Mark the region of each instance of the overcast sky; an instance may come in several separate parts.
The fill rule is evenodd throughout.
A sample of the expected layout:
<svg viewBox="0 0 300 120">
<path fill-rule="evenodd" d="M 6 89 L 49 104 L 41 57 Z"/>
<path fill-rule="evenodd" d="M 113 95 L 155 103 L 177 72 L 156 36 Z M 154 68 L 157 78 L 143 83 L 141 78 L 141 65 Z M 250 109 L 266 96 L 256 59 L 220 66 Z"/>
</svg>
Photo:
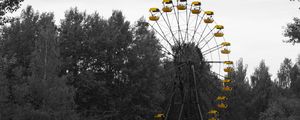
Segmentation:
<svg viewBox="0 0 300 120">
<path fill-rule="evenodd" d="M 291 58 L 294 63 L 300 51 L 300 44 L 295 46 L 281 42 L 285 39 L 282 34 L 287 23 L 292 22 L 293 17 L 300 17 L 299 3 L 289 2 L 289 0 L 202 0 L 202 8 L 205 10 L 211 10 L 215 12 L 214 18 L 219 24 L 223 24 L 225 27 L 225 38 L 233 44 L 231 48 L 232 52 L 230 56 L 235 62 L 240 58 L 244 58 L 244 63 L 248 64 L 248 75 L 251 75 L 262 59 L 264 59 L 269 67 L 273 78 L 275 78 L 281 62 L 282 62 L 285 57 Z M 142 16 L 148 16 L 148 8 L 153 7 L 160 7 L 162 0 L 25 0 L 22 6 L 22 9 L 28 5 L 32 5 L 34 9 L 40 12 L 54 12 L 57 24 L 64 16 L 64 12 L 70 8 L 76 6 L 81 10 L 86 10 L 89 14 L 98 11 L 104 18 L 108 18 L 111 14 L 113 10 L 122 10 L 127 20 L 133 23 Z M 21 11 L 19 10 L 17 14 Z"/>
</svg>

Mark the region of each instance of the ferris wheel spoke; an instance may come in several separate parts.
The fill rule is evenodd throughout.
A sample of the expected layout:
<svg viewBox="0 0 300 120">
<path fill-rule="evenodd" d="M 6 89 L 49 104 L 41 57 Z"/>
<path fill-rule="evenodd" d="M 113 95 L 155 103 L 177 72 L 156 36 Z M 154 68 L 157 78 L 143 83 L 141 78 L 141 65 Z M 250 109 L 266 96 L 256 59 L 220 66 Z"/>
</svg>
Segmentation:
<svg viewBox="0 0 300 120">
<path fill-rule="evenodd" d="M 210 50 L 211 51 L 203 52 L 203 56 L 205 56 L 211 53 L 220 49 L 221 48 L 217 48 Z"/>
<path fill-rule="evenodd" d="M 189 37 L 188 33 L 189 34 L 188 32 L 189 30 L 189 23 L 191 15 L 191 12 L 188 12 L 188 9 L 186 9 L 186 26 L 185 39 L 186 40 L 183 40 L 188 42 L 189 40 L 188 36 Z M 192 9 L 192 4 L 189 10 L 191 11 Z M 187 4 L 186 5 L 187 7 Z M 188 14 L 189 14 L 189 15 L 188 16 Z"/>
<path fill-rule="evenodd" d="M 223 47 L 216 47 L 218 48 L 211 49 L 207 51 L 205 51 L 203 52 L 203 56 L 204 56 L 213 52 L 217 51 L 221 48 Z"/>
<path fill-rule="evenodd" d="M 168 22 L 170 26 L 170 31 L 172 35 L 172 38 L 173 36 L 175 40 L 176 38 L 176 41 L 179 45 L 180 41 L 180 38 L 177 39 L 172 29 L 171 24 L 169 18 L 169 16 L 166 12 L 166 17 Z"/>
<path fill-rule="evenodd" d="M 206 24 L 202 32 L 201 33 L 199 40 L 201 39 L 203 35 L 206 30 L 206 29 L 208 26 L 208 24 Z"/>
<path fill-rule="evenodd" d="M 213 35 L 209 40 L 205 42 L 205 43 L 201 48 L 200 46 L 200 50 L 204 48 L 214 37 Z M 198 44 L 197 43 L 197 45 L 198 45 Z"/>
<path fill-rule="evenodd" d="M 212 51 L 216 49 L 219 49 L 223 47 L 222 45 L 217 45 L 215 46 L 210 48 L 206 50 L 202 51 L 202 53 L 204 53 Z"/>
<path fill-rule="evenodd" d="M 225 76 L 213 71 L 211 71 L 212 73 L 220 77 L 225 78 Z"/>
<path fill-rule="evenodd" d="M 170 40 L 167 40 L 167 38 L 166 34 L 165 33 L 159 23 L 157 21 L 154 23 L 156 23 L 159 28 L 159 29 L 164 37 L 164 39 L 165 37 L 168 42 L 170 45 L 171 45 L 169 41 Z"/>
<path fill-rule="evenodd" d="M 174 56 L 174 55 L 166 50 L 162 50 L 162 52 L 166 53 L 166 54 Z M 167 57 L 165 58 L 172 59 L 172 58 L 168 56 L 164 56 Z"/>
<path fill-rule="evenodd" d="M 166 35 L 162 35 L 158 30 L 153 27 L 153 25 L 150 25 L 149 23 L 149 25 L 157 34 L 171 46 L 170 42 L 167 40 Z M 160 29 L 161 29 L 161 28 L 160 27 Z"/>
<path fill-rule="evenodd" d="M 197 43 L 197 46 L 207 38 L 205 37 L 207 37 L 211 34 L 214 29 L 214 28 L 209 31 L 202 39 L 202 37 L 205 31 L 205 30 L 208 26 L 208 24 L 206 24 L 206 26 L 203 32 L 202 32 L 200 37 Z"/>
<path fill-rule="evenodd" d="M 205 61 L 205 63 L 223 63 L 227 61 L 225 61 Z"/>
<path fill-rule="evenodd" d="M 201 22 L 202 22 L 205 15 L 204 13 L 199 22 L 199 24 L 197 24 L 199 17 L 198 13 L 197 15 L 195 26 L 195 29 L 191 39 L 191 41 L 192 43 L 194 39 L 197 31 L 199 28 L 201 24 Z"/>
<path fill-rule="evenodd" d="M 164 53 L 164 52 L 167 53 L 168 55 L 172 55 L 173 58 L 175 55 L 170 52 L 166 47 L 164 47 L 163 45 L 159 44 L 160 47 L 164 48 L 162 49 Z M 170 59 L 172 59 L 171 57 Z M 164 50 L 163 49 L 164 49 Z M 168 57 L 169 58 L 169 57 Z"/>
<path fill-rule="evenodd" d="M 179 11 L 178 9 L 176 13 L 176 9 L 174 9 L 174 12 L 177 23 L 178 31 L 178 37 L 179 41 L 182 40 L 183 40 L 183 36 L 182 36 L 180 24 L 179 17 Z M 172 2 L 173 8 L 175 8 L 175 6 Z M 178 7 L 178 3 L 177 1 L 177 5 Z"/>
<path fill-rule="evenodd" d="M 160 12 L 161 15 L 169 30 L 171 34 L 175 44 L 177 42 L 178 44 L 178 41 L 175 36 L 172 29 L 169 19 L 167 14 L 166 12 L 167 21 L 165 18 L 162 12 Z"/>
</svg>

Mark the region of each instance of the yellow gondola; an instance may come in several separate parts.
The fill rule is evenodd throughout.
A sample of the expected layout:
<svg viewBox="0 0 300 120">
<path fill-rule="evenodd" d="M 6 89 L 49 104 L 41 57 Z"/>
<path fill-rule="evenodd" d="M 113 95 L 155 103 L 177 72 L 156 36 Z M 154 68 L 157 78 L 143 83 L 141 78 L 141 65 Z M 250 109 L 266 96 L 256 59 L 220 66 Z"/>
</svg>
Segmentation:
<svg viewBox="0 0 300 120">
<path fill-rule="evenodd" d="M 194 14 L 200 14 L 202 12 L 198 9 L 193 9 L 190 11 Z"/>
<path fill-rule="evenodd" d="M 224 33 L 220 32 L 214 33 L 214 36 L 217 37 L 223 37 L 224 35 Z"/>
<path fill-rule="evenodd" d="M 213 115 L 218 114 L 218 111 L 216 110 L 211 110 L 207 113 Z"/>
<path fill-rule="evenodd" d="M 221 45 L 224 46 L 231 46 L 231 43 L 227 42 L 222 42 Z"/>
<path fill-rule="evenodd" d="M 226 83 L 231 83 L 233 81 L 229 79 L 224 79 L 226 80 L 222 80 L 221 82 Z"/>
<path fill-rule="evenodd" d="M 165 115 L 160 113 L 161 114 L 157 114 L 153 117 L 156 119 L 161 119 L 165 117 Z"/>
<path fill-rule="evenodd" d="M 159 12 L 161 11 L 157 8 L 150 8 L 149 11 L 152 12 Z"/>
<path fill-rule="evenodd" d="M 200 6 L 201 4 L 201 2 L 199 1 L 196 1 L 192 2 L 192 5 L 196 6 Z"/>
<path fill-rule="evenodd" d="M 158 21 L 159 20 L 159 16 L 151 16 L 150 15 L 149 20 L 154 21 Z"/>
<path fill-rule="evenodd" d="M 216 100 L 219 101 L 223 101 L 227 100 L 227 97 L 225 96 L 218 96 Z"/>
<path fill-rule="evenodd" d="M 179 4 L 177 7 L 178 10 L 186 10 L 187 6 L 186 8 L 186 5 L 182 4 Z"/>
<path fill-rule="evenodd" d="M 163 7 L 162 10 L 164 12 L 172 12 L 172 8 L 165 6 L 167 7 Z"/>
<path fill-rule="evenodd" d="M 211 18 L 208 18 L 204 19 L 204 22 L 208 24 L 209 23 L 213 23 L 215 21 Z"/>
<path fill-rule="evenodd" d="M 163 3 L 168 4 L 172 4 L 173 3 L 172 0 L 163 0 Z"/>
<path fill-rule="evenodd" d="M 230 54 L 231 52 L 231 51 L 225 48 L 226 49 L 221 50 L 221 53 L 224 54 Z"/>
<path fill-rule="evenodd" d="M 228 107 L 228 105 L 223 103 L 219 104 L 218 103 L 217 107 L 223 109 L 229 108 Z"/>
<path fill-rule="evenodd" d="M 224 27 L 223 25 L 222 25 L 216 25 L 215 28 L 220 30 L 225 28 Z"/>
<path fill-rule="evenodd" d="M 209 16 L 214 15 L 214 12 L 212 11 L 205 11 L 206 16 L 207 15 L 211 15 Z"/>
<path fill-rule="evenodd" d="M 233 63 L 233 61 L 224 61 L 224 64 L 228 65 L 232 65 Z"/>
<path fill-rule="evenodd" d="M 231 67 L 228 67 L 224 69 L 224 72 L 229 72 L 227 73 L 232 72 L 235 70 Z"/>
<path fill-rule="evenodd" d="M 233 88 L 229 87 L 230 86 L 225 86 L 224 88 L 223 86 L 223 91 L 232 91 Z"/>
</svg>

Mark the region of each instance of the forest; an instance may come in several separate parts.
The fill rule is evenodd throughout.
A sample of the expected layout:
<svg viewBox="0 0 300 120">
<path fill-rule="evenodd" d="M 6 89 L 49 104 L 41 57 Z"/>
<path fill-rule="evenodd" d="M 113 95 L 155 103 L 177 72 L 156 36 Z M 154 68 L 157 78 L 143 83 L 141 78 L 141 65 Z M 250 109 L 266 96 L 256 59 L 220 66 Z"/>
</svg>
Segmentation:
<svg viewBox="0 0 300 120">
<path fill-rule="evenodd" d="M 163 111 L 169 98 L 172 81 L 172 71 L 170 71 L 170 61 L 166 56 L 154 32 L 145 23 L 145 19 L 141 18 L 133 23 L 127 22 L 121 11 L 114 11 L 107 20 L 98 13 L 89 14 L 76 8 L 72 8 L 65 12 L 65 17 L 59 25 L 55 24 L 54 14 L 50 12 L 40 13 L 29 6 L 21 12 L 21 16 L 8 20 L 0 18 L 4 25 L 1 25 L 0 50 L 0 120 L 154 120 L 154 115 Z M 222 118 L 229 120 L 300 120 L 300 54 L 296 61 L 286 57 L 281 63 L 275 79 L 272 78 L 267 64 L 263 59 L 248 79 L 247 64 L 241 59 L 235 62 L 234 70 L 231 74 L 233 81 L 233 90 L 228 101 L 229 106 Z M 300 18 L 295 18 L 293 23 L 288 24 L 284 35 L 290 39 L 283 44 L 300 44 Z M 1 7 L 1 10 L 13 11 L 19 7 L 14 6 L 9 9 Z M 214 82 L 203 82 L 201 86 L 211 86 Z M 207 90 L 214 94 L 220 91 L 211 88 Z M 210 80 L 215 80 L 213 75 Z"/>
</svg>

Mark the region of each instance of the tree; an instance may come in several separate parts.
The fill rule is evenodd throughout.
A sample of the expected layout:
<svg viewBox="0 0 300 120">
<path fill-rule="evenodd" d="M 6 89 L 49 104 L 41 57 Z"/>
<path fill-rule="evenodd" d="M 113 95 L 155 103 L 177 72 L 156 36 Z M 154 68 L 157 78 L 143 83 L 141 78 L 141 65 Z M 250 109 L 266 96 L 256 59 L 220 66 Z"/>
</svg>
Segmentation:
<svg viewBox="0 0 300 120">
<path fill-rule="evenodd" d="M 260 114 L 260 116 L 259 120 L 295 120 L 300 119 L 300 104 L 299 99 L 292 98 L 278 97 L 272 101 L 269 105 L 268 109 L 264 112 Z"/>
<path fill-rule="evenodd" d="M 0 3 L 0 8 L 1 12 L 5 12 L 4 13 L 8 12 L 12 12 L 16 10 L 20 7 L 20 3 L 24 1 L 25 0 L 2 0 Z"/>
<path fill-rule="evenodd" d="M 292 65 L 291 59 L 285 58 L 283 62 L 282 64 L 281 62 L 280 69 L 277 74 L 278 79 L 279 79 L 278 83 L 280 87 L 285 88 L 289 88 L 291 83 L 291 72 L 293 64 Z"/>
<path fill-rule="evenodd" d="M 160 91 L 160 84 L 159 77 L 162 70 L 160 59 L 162 57 L 161 48 L 159 45 L 159 40 L 155 36 L 154 31 L 149 31 L 144 19 L 140 19 L 136 24 L 133 29 L 133 43 L 129 46 L 133 47 L 129 50 L 128 63 L 126 63 L 126 69 L 124 69 L 124 73 L 128 76 L 128 83 L 126 82 L 129 89 L 127 94 L 131 97 L 127 97 L 124 99 L 129 99 L 128 104 L 125 103 L 123 113 L 126 117 L 122 118 L 125 120 L 136 119 L 146 120 L 144 119 L 149 119 L 157 112 L 162 110 L 160 107 L 160 103 L 162 103 L 164 99 Z M 133 112 L 137 110 L 139 112 Z"/>
<path fill-rule="evenodd" d="M 72 74 L 75 76 L 79 74 L 80 70 L 80 63 L 85 62 L 83 62 L 85 57 L 84 58 L 85 53 L 87 53 L 86 49 L 89 45 L 86 45 L 86 37 L 83 26 L 84 23 L 86 18 L 86 13 L 83 13 L 79 12 L 77 8 L 73 8 L 66 12 L 65 17 L 61 24 L 59 40 L 60 51 L 63 62 L 62 74 Z M 76 82 L 76 80 L 72 80 L 71 82 Z"/>
<path fill-rule="evenodd" d="M 105 108 L 110 105 L 106 102 L 108 100 L 103 96 L 106 92 L 103 81 L 101 80 L 103 76 L 98 78 L 94 75 L 93 70 L 96 69 L 101 69 L 93 63 L 98 61 L 93 56 L 101 53 L 94 52 L 97 50 L 89 51 L 98 47 L 94 46 L 102 31 L 95 31 L 103 25 L 100 24 L 100 18 L 90 16 L 87 18 L 86 12 L 81 12 L 76 8 L 72 8 L 65 12 L 65 19 L 61 23 L 61 27 L 59 30 L 59 47 L 60 57 L 62 61 L 62 65 L 60 71 L 60 76 L 67 76 L 67 84 L 73 86 L 76 90 L 74 100 L 77 106 L 76 111 L 81 114 L 79 115 L 85 118 L 94 117 L 98 114 L 102 114 L 102 109 L 106 109 Z"/>
<path fill-rule="evenodd" d="M 251 77 L 251 83 L 254 90 L 257 91 L 260 89 L 264 89 L 269 86 L 270 86 L 272 82 L 271 81 L 271 76 L 269 72 L 268 73 L 269 69 L 266 65 L 264 61 L 261 61 L 258 68 L 256 68 L 254 73 Z"/>
<path fill-rule="evenodd" d="M 299 89 L 300 91 L 300 67 L 299 69 L 300 63 L 300 56 L 298 56 L 298 60 L 291 70 L 291 89 L 295 95 L 297 95 L 300 99 Z"/>
<path fill-rule="evenodd" d="M 29 70 L 26 70 L 29 68 L 30 60 L 30 54 L 34 51 L 35 43 L 36 40 L 38 35 L 38 24 L 39 14 L 33 10 L 31 6 L 29 6 L 24 10 L 22 10 L 21 17 L 15 20 L 10 23 L 11 24 L 10 26 L 6 26 L 3 28 L 3 32 L 1 42 L 2 46 L 1 51 L 3 56 L 7 56 L 9 58 L 15 57 L 17 61 L 16 61 L 15 65 L 11 66 L 11 70 L 15 68 L 16 67 L 20 67 L 20 66 L 24 67 L 24 69 L 23 74 L 28 76 L 30 74 Z"/>
<path fill-rule="evenodd" d="M 252 99 L 250 102 L 248 112 L 248 118 L 251 120 L 256 120 L 260 117 L 259 116 L 260 113 L 265 111 L 268 107 L 269 102 L 268 102 L 271 97 L 271 89 L 272 85 L 271 76 L 269 72 L 268 73 L 269 68 L 266 65 L 264 61 L 261 61 L 258 68 L 256 68 L 254 73 L 251 77 L 251 81 L 252 91 L 251 90 L 252 96 L 251 94 Z"/>
<path fill-rule="evenodd" d="M 3 97 L 7 100 L 3 103 L 4 102 L 0 103 L 5 106 L 2 110 L 3 110 L 4 114 L 2 114 L 2 118 L 5 120 L 17 119 L 17 117 L 24 113 L 22 112 L 29 110 L 28 105 L 25 104 L 28 102 L 27 96 L 28 98 L 28 77 L 31 75 L 30 64 L 31 57 L 30 56 L 34 49 L 35 44 L 34 43 L 37 37 L 38 27 L 37 23 L 39 15 L 33 11 L 33 10 L 30 6 L 26 8 L 28 9 L 22 11 L 21 17 L 11 22 L 10 26 L 4 26 L 3 31 L 1 38 L 1 56 L 4 60 L 10 62 L 4 62 L 5 66 L 2 72 L 4 74 L 2 84 L 3 82 L 4 90 L 2 91 L 7 91 L 7 95 Z"/>
<path fill-rule="evenodd" d="M 236 120 L 245 119 L 245 117 L 247 114 L 247 110 L 250 105 L 249 104 L 251 96 L 250 97 L 251 88 L 250 84 L 249 84 L 246 76 L 247 74 L 247 65 L 244 65 L 243 60 L 244 59 L 239 59 L 236 64 L 235 71 L 230 74 L 230 77 L 231 75 L 233 81 L 231 85 L 233 88 L 234 89 L 228 97 L 229 97 L 229 110 L 228 110 L 230 114 L 226 117 L 229 119 Z"/>
<path fill-rule="evenodd" d="M 10 65 L 14 64 L 15 60 L 15 58 L 9 59 L 6 57 L 1 57 L 0 62 L 0 119 L 3 120 L 7 120 L 13 118 L 14 114 L 14 109 L 17 109 L 11 100 L 13 100 L 12 96 L 13 92 L 11 83 L 6 77 L 6 73 L 9 68 Z"/>
<path fill-rule="evenodd" d="M 299 35 L 300 31 L 300 20 L 299 18 L 295 18 L 293 19 L 294 21 L 295 22 L 291 23 L 288 24 L 286 29 L 284 33 L 284 36 L 289 38 L 290 39 L 285 42 L 292 43 L 292 44 L 299 43 L 300 41 L 300 33 Z"/>
<path fill-rule="evenodd" d="M 2 25 L 7 22 L 9 21 L 9 19 L 4 17 L 3 16 L 7 13 L 11 13 L 15 11 L 20 7 L 21 3 L 22 2 L 25 0 L 2 0 L 0 3 L 0 25 Z"/>
<path fill-rule="evenodd" d="M 76 94 L 75 101 L 78 106 L 77 109 L 80 113 L 82 118 L 93 119 L 144 119 L 155 112 L 159 107 L 161 96 L 158 92 L 159 87 L 157 79 L 160 73 L 160 58 L 161 56 L 159 44 L 153 32 L 149 31 L 147 27 L 141 21 L 135 26 L 131 30 L 129 21 L 126 21 L 121 11 L 113 11 L 112 15 L 108 20 L 104 20 L 98 13 L 87 15 L 74 8 L 66 12 L 66 17 L 63 21 L 59 36 L 60 50 L 63 61 L 63 65 L 61 75 L 67 75 L 70 84 L 76 88 Z M 138 113 L 133 111 L 139 111 Z"/>
<path fill-rule="evenodd" d="M 53 20 L 54 16 L 52 13 L 42 13 L 40 19 L 38 23 L 40 32 L 36 44 L 35 49 L 32 55 L 31 65 L 32 74 L 29 79 L 30 102 L 32 106 L 38 113 L 48 116 L 48 119 L 65 120 L 72 120 L 76 119 L 74 97 L 75 93 L 74 89 L 66 84 L 66 78 L 58 76 L 59 72 L 58 71 L 61 63 L 59 59 L 59 51 L 57 41 L 57 36 L 56 27 Z M 27 117 L 32 117 L 31 115 Z"/>
<path fill-rule="evenodd" d="M 1 85 L 0 89 L 4 92 L 0 96 L 1 101 L 0 104 L 1 110 L 0 112 L 1 120 L 41 120 L 39 119 L 48 120 L 52 119 L 63 120 L 67 119 L 72 120 L 77 118 L 74 110 L 75 106 L 73 99 L 74 93 L 73 88 L 66 85 L 66 81 L 64 77 L 59 77 L 58 74 L 60 64 L 58 47 L 57 42 L 57 33 L 53 18 L 55 16 L 51 13 L 44 13 L 40 15 L 34 12 L 30 6 L 25 10 L 23 10 L 20 19 L 11 22 L 11 26 L 5 26 L 1 42 L 1 56 L 3 60 L 1 58 L 1 63 L 4 64 L 0 72 L 3 76 L 0 80 Z"/>
</svg>

